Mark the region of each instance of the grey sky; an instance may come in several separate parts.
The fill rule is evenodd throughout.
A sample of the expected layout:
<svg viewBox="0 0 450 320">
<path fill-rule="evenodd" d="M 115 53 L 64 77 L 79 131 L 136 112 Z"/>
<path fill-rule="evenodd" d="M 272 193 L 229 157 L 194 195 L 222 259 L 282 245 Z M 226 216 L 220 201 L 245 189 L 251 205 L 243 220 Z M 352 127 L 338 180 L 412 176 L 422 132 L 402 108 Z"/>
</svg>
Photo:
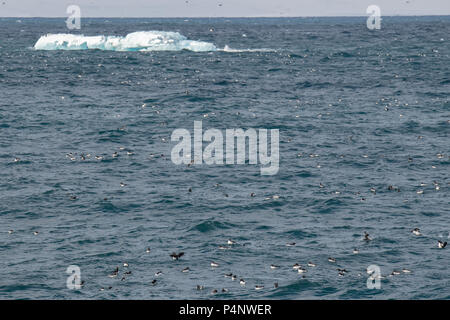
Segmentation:
<svg viewBox="0 0 450 320">
<path fill-rule="evenodd" d="M 67 5 L 75 4 L 80 6 L 83 17 L 245 17 L 270 16 L 274 17 L 285 16 L 365 16 L 368 5 L 374 4 L 380 6 L 382 15 L 450 15 L 450 0 L 122 0 L 118 1 L 112 0 L 0 0 L 0 17 L 65 17 Z"/>
</svg>

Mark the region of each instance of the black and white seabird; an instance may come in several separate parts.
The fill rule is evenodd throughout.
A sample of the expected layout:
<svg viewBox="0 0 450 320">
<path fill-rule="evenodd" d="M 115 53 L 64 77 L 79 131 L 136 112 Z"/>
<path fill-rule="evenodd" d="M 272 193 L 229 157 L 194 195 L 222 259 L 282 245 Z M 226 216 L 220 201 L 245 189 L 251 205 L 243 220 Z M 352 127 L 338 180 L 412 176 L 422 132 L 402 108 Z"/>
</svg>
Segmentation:
<svg viewBox="0 0 450 320">
<path fill-rule="evenodd" d="M 294 242 L 290 243 L 287 243 L 286 246 L 294 246 L 297 244 Z"/>
<path fill-rule="evenodd" d="M 334 263 L 336 262 L 336 259 L 335 258 L 329 257 L 328 260 L 329 262 Z"/>
<path fill-rule="evenodd" d="M 216 268 L 214 267 L 219 267 L 219 264 L 215 262 L 212 262 L 210 263 L 211 267 Z"/>
<path fill-rule="evenodd" d="M 308 262 L 307 265 L 309 267 L 316 267 L 316 264 L 312 262 Z"/>
<path fill-rule="evenodd" d="M 117 276 L 119 272 L 119 267 L 116 267 L 114 271 L 110 274 L 108 275 L 110 278 L 114 278 L 117 277 Z"/>
<path fill-rule="evenodd" d="M 270 267 L 270 269 L 276 269 L 280 267 L 277 265 L 272 264 Z"/>
<path fill-rule="evenodd" d="M 419 228 L 415 228 L 411 231 L 414 235 L 418 236 L 421 236 L 422 235 Z"/>
<path fill-rule="evenodd" d="M 178 253 L 173 252 L 173 253 L 169 255 L 171 256 L 173 260 L 177 260 L 183 256 L 184 254 L 184 252 L 181 252 L 177 254 Z"/>
<path fill-rule="evenodd" d="M 159 271 L 155 273 L 156 278 L 157 277 L 163 274 L 162 271 Z"/>
<path fill-rule="evenodd" d="M 446 247 L 447 243 L 446 241 L 444 242 L 443 242 L 440 240 L 438 240 L 438 248 L 441 248 L 442 249 Z"/>
<path fill-rule="evenodd" d="M 246 283 L 244 279 L 240 279 L 240 284 L 241 286 L 245 286 Z"/>
<path fill-rule="evenodd" d="M 183 269 L 182 272 L 185 273 L 190 271 L 190 269 L 191 268 L 187 267 Z"/>
<path fill-rule="evenodd" d="M 364 232 L 364 240 L 367 241 L 371 241 L 372 240 L 367 232 Z"/>
<path fill-rule="evenodd" d="M 255 288 L 255 290 L 260 290 L 264 288 L 264 286 L 260 285 L 256 285 Z"/>
</svg>

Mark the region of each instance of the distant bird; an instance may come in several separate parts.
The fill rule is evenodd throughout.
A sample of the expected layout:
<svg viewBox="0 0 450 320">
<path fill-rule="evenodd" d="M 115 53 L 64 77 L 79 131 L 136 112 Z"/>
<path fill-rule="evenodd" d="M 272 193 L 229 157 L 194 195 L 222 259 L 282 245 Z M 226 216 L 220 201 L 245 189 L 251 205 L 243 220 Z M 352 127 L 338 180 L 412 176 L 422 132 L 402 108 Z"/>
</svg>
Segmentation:
<svg viewBox="0 0 450 320">
<path fill-rule="evenodd" d="M 124 264 L 123 262 L 123 267 L 128 267 L 129 265 L 129 264 L 125 262 Z"/>
<path fill-rule="evenodd" d="M 152 285 L 156 285 L 157 281 L 156 279 L 153 279 L 151 283 Z"/>
<path fill-rule="evenodd" d="M 329 262 L 334 263 L 336 262 L 336 259 L 335 258 L 329 257 L 328 260 Z"/>
<path fill-rule="evenodd" d="M 277 265 L 272 264 L 270 267 L 272 269 L 276 269 L 280 267 Z"/>
<path fill-rule="evenodd" d="M 300 266 L 297 270 L 299 274 L 306 273 L 307 271 L 305 268 L 301 267 Z"/>
<path fill-rule="evenodd" d="M 116 268 L 111 274 L 107 275 L 111 278 L 117 277 L 119 271 L 119 267 L 116 267 Z"/>
<path fill-rule="evenodd" d="M 442 249 L 446 247 L 447 243 L 448 242 L 443 242 L 439 240 L 438 241 L 438 248 L 441 248 Z"/>
<path fill-rule="evenodd" d="M 359 252 L 360 251 L 356 248 L 354 249 L 353 250 L 353 254 L 358 254 Z"/>
<path fill-rule="evenodd" d="M 274 283 L 274 288 L 278 288 L 278 283 L 276 283 L 278 282 Z"/>
<path fill-rule="evenodd" d="M 230 239 L 228 239 L 227 243 L 228 245 L 232 245 L 236 244 L 236 242 Z"/>
<path fill-rule="evenodd" d="M 411 273 L 411 271 L 405 268 L 402 269 L 403 273 Z"/>
<path fill-rule="evenodd" d="M 38 231 L 34 231 L 33 233 L 36 237 L 39 233 Z"/>
<path fill-rule="evenodd" d="M 191 268 L 187 267 L 183 269 L 182 272 L 185 273 L 190 271 L 190 269 Z"/>
<path fill-rule="evenodd" d="M 316 264 L 312 263 L 313 262 L 309 262 L 308 261 L 307 266 L 312 267 L 316 267 Z"/>
<path fill-rule="evenodd" d="M 294 246 L 297 244 L 294 242 L 290 243 L 287 243 L 286 246 Z"/>
<path fill-rule="evenodd" d="M 244 279 L 240 279 L 240 284 L 241 286 L 245 286 L 246 283 Z"/>
<path fill-rule="evenodd" d="M 162 271 L 159 271 L 155 273 L 156 278 L 157 277 L 163 274 Z"/>
<path fill-rule="evenodd" d="M 258 285 L 256 285 L 255 288 L 255 290 L 260 290 L 264 288 L 264 286 Z"/>
<path fill-rule="evenodd" d="M 219 264 L 215 262 L 212 262 L 210 263 L 211 267 L 215 268 L 213 267 L 219 267 Z"/>
<path fill-rule="evenodd" d="M 297 263 L 295 264 L 294 264 L 292 268 L 295 270 L 298 270 L 301 266 Z"/>
<path fill-rule="evenodd" d="M 177 260 L 183 256 L 184 254 L 184 252 L 181 252 L 177 254 L 178 253 L 173 252 L 173 253 L 169 255 L 171 256 L 173 260 Z"/>
<path fill-rule="evenodd" d="M 415 228 L 411 231 L 414 235 L 418 236 L 421 236 L 422 235 L 419 228 Z"/>
<path fill-rule="evenodd" d="M 364 232 L 364 240 L 367 241 L 371 241 L 372 240 L 367 232 Z"/>
<path fill-rule="evenodd" d="M 150 253 L 151 251 L 150 247 L 149 249 L 148 247 L 146 250 L 146 253 Z"/>
<path fill-rule="evenodd" d="M 15 231 L 11 229 L 12 230 L 8 230 L 8 234 L 11 234 Z"/>
</svg>

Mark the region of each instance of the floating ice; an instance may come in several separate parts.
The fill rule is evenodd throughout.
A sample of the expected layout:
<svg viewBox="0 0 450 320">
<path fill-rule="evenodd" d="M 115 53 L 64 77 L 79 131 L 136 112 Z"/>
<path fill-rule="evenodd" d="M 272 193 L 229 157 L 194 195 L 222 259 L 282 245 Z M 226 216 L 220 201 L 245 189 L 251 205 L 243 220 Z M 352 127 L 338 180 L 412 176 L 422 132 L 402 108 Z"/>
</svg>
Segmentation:
<svg viewBox="0 0 450 320">
<path fill-rule="evenodd" d="M 184 36 L 177 32 L 151 31 L 142 31 L 140 32 L 134 32 L 129 34 L 124 37 L 118 36 L 88 36 L 72 34 L 50 34 L 40 37 L 33 48 L 37 50 L 84 50 L 93 49 L 119 51 L 173 51 L 188 50 L 197 52 L 216 51 L 217 49 L 215 45 L 208 42 L 189 40 Z"/>
</svg>

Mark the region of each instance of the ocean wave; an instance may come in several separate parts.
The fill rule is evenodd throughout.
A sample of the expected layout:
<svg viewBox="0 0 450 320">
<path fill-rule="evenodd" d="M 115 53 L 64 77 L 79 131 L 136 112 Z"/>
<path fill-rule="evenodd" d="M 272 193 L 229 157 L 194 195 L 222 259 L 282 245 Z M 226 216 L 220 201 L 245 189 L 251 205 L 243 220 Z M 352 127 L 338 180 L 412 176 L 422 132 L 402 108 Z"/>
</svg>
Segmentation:
<svg viewBox="0 0 450 320">
<path fill-rule="evenodd" d="M 106 36 L 102 35 L 96 36 L 88 36 L 72 34 L 49 34 L 40 37 L 33 48 L 37 50 L 84 50 L 93 49 L 117 51 L 175 51 L 188 50 L 198 52 L 217 51 L 216 45 L 208 42 L 189 40 L 184 36 L 177 32 L 149 31 L 142 31 L 130 33 L 124 37 L 120 36 Z"/>
</svg>

